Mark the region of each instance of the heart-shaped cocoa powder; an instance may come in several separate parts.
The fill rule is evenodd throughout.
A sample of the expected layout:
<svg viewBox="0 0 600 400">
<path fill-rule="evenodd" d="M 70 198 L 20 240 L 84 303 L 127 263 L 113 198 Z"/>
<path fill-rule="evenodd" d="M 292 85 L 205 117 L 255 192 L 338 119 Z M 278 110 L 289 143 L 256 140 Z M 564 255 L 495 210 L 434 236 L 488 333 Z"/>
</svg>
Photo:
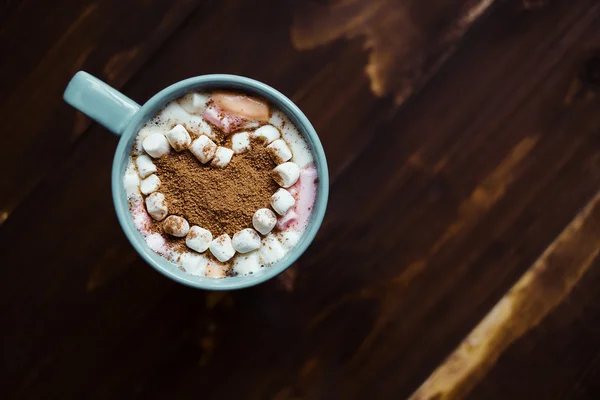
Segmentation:
<svg viewBox="0 0 600 400">
<path fill-rule="evenodd" d="M 214 237 L 226 233 L 231 235 L 245 228 L 252 227 L 252 218 L 256 210 L 269 207 L 270 198 L 279 187 L 272 177 L 271 172 L 276 165 L 264 144 L 257 140 L 253 140 L 249 149 L 241 154 L 235 154 L 227 166 L 223 168 L 214 167 L 209 164 L 202 164 L 190 151 L 174 152 L 154 160 L 158 170 L 156 174 L 160 177 L 160 192 L 164 194 L 169 208 L 169 214 L 183 217 L 192 225 L 201 226 L 211 231 Z"/>
</svg>

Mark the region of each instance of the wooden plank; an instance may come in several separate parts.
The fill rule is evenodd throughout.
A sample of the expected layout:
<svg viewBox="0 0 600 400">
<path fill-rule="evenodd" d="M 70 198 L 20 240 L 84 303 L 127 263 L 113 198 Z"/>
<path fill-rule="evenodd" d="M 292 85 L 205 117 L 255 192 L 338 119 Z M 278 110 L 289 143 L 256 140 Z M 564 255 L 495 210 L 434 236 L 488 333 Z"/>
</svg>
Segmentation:
<svg viewBox="0 0 600 400">
<path fill-rule="evenodd" d="M 574 6 L 565 0 L 529 13 L 506 1 L 472 33 L 430 84 L 398 111 L 387 98 L 372 100 L 361 71 L 367 58 L 356 41 L 297 54 L 285 36 L 291 17 L 285 6 L 272 3 L 280 18 L 274 21 L 254 6 L 221 2 L 207 21 L 200 11 L 125 87 L 127 94 L 141 102 L 167 83 L 219 68 L 260 78 L 290 94 L 316 123 L 331 159 L 335 179 L 328 216 L 319 237 L 297 266 L 295 279 L 285 292 L 273 281 L 257 288 L 216 298 L 173 284 L 152 271 L 137 258 L 121 234 L 110 206 L 109 161 L 117 140 L 95 126 L 63 163 L 54 170 L 0 229 L 1 264 L 12 266 L 1 271 L 0 306 L 3 324 L 15 328 L 1 333 L 9 358 L 6 391 L 17 397 L 185 397 L 200 393 L 207 398 L 406 398 L 497 302 L 597 190 L 600 174 L 597 164 L 598 99 L 583 87 L 574 96 L 570 93 L 589 50 L 599 44 L 595 1 L 583 1 Z M 269 23 L 272 29 L 246 37 L 243 46 L 252 55 L 262 41 L 274 36 L 270 61 L 259 65 L 234 56 L 202 62 L 187 50 L 205 33 L 219 33 L 219 45 L 227 48 L 239 42 L 239 32 Z M 33 232 L 41 239 L 34 255 L 27 241 Z M 175 65 L 166 62 L 176 57 L 183 61 Z"/>
<path fill-rule="evenodd" d="M 355 350 L 352 365 L 343 374 L 344 388 L 340 389 L 343 396 L 361 397 L 373 392 L 381 396 L 408 396 L 410 386 L 418 382 L 414 375 L 426 374 L 452 349 L 440 344 L 462 339 L 466 332 L 460 327 L 474 324 L 528 266 L 598 187 L 597 171 L 587 175 L 589 163 L 597 157 L 595 133 L 599 122 L 593 115 L 598 100 L 570 102 L 569 87 L 575 84 L 588 52 L 598 44 L 597 9 L 584 18 L 582 13 L 559 38 L 567 54 L 558 48 L 536 60 L 533 54 L 538 45 L 530 42 L 531 50 L 519 49 L 531 56 L 541 81 L 529 86 L 531 75 L 523 75 L 520 82 L 511 82 L 513 67 L 527 62 L 524 57 L 507 60 L 502 68 L 512 72 L 495 87 L 485 86 L 494 81 L 493 68 L 501 57 L 470 47 L 474 42 L 500 50 L 485 34 L 463 44 L 460 55 L 468 49 L 480 62 L 470 64 L 468 57 L 451 60 L 425 90 L 404 109 L 406 118 L 379 143 L 336 184 L 350 189 L 344 193 L 334 192 L 325 232 L 303 268 L 327 265 L 327 272 L 313 270 L 313 275 L 329 283 L 325 289 L 311 288 L 307 307 L 319 315 L 318 322 L 335 317 L 340 325 L 346 314 L 336 315 L 338 308 L 348 311 L 363 301 L 379 303 L 376 323 Z M 442 105 L 450 103 L 453 97 L 446 93 L 452 79 L 464 86 L 459 100 L 468 102 L 463 111 L 467 116 L 469 108 L 478 110 L 476 118 L 461 122 L 455 105 L 445 113 Z M 551 23 L 556 8 L 525 16 L 527 23 L 543 29 L 543 23 Z M 512 95 L 498 106 L 484 97 L 503 91 Z M 494 15 L 496 22 L 516 18 L 509 7 Z M 325 365 L 337 355 L 330 349 L 318 362 Z M 408 159 L 399 172 L 390 174 L 397 159 Z M 526 43 L 534 36 L 519 34 L 518 44 Z M 385 220 L 375 222 L 379 210 L 387 210 Z M 461 152 L 453 153 L 448 148 L 456 141 Z M 564 58 L 560 63 L 548 62 L 548 56 Z M 563 9 L 562 17 L 567 21 L 574 15 Z M 453 66 L 460 67 L 465 75 L 452 70 Z M 348 215 L 360 220 L 348 224 Z M 477 79 L 477 70 L 486 72 Z M 392 135 L 401 130 L 403 137 Z M 425 140 L 423 132 L 432 132 Z M 366 235 L 370 242 L 360 242 Z M 324 304 L 331 304 L 319 314 Z M 372 324 L 369 315 L 364 323 Z M 525 84 L 528 92 L 520 93 Z"/>
<path fill-rule="evenodd" d="M 510 398 L 515 399 L 549 398 L 592 399 L 597 397 L 600 392 L 600 380 L 598 376 L 600 357 L 600 327 L 598 323 L 600 304 L 598 285 L 600 281 L 600 262 L 596 259 L 563 302 L 551 312 L 535 327 L 515 341 L 502 354 L 481 383 L 474 388 L 469 397 L 473 399 L 485 398 L 490 399 Z M 578 245 L 574 248 L 578 253 L 582 253 Z M 558 279 L 550 278 L 550 285 Z"/>
<path fill-rule="evenodd" d="M 0 208 L 4 221 L 19 203 L 43 177 L 43 170 L 38 165 L 53 166 L 56 159 L 66 155 L 71 144 L 88 125 L 88 120 L 77 114 L 75 121 L 64 107 L 53 108 L 60 104 L 59 95 L 73 72 L 79 68 L 85 68 L 105 79 L 116 87 L 121 87 L 165 38 L 196 5 L 199 0 L 178 0 L 182 3 L 164 10 L 168 4 L 158 1 L 126 4 L 136 12 L 107 2 L 95 3 L 75 2 L 52 7 L 48 12 L 37 3 L 24 3 L 16 8 L 0 33 L 0 49 L 7 53 L 20 53 L 27 49 L 22 57 L 11 58 L 3 66 L 3 75 L 10 78 L 1 82 L 0 88 L 11 93 L 4 107 L 10 117 L 6 123 L 9 130 L 18 129 L 27 131 L 28 135 L 10 136 L 11 145 L 37 159 L 36 168 L 25 162 L 24 153 L 17 151 L 4 161 L 19 176 L 8 174 L 0 181 L 0 191 L 10 194 L 4 200 L 0 199 Z M 401 81 L 411 87 L 402 88 L 405 98 L 414 87 L 421 86 L 447 56 L 453 45 L 492 1 L 453 0 L 452 4 L 441 3 L 427 9 L 403 4 L 396 14 L 399 18 L 410 17 L 409 9 L 418 9 L 417 18 L 409 27 L 412 53 L 400 67 L 409 73 Z M 361 64 L 350 64 L 316 74 L 304 90 L 304 94 L 309 93 L 310 84 L 334 85 L 331 95 L 322 99 L 329 112 L 322 115 L 324 119 L 344 107 L 349 110 L 358 109 L 364 113 L 356 104 L 348 104 L 346 98 L 334 95 L 345 88 L 339 79 L 327 79 L 338 74 L 340 68 L 362 68 Z M 264 1 L 248 11 L 280 9 L 277 14 L 271 11 L 270 29 L 255 33 L 258 44 L 274 41 L 272 32 L 286 31 L 292 22 L 283 16 L 289 15 L 290 9 L 273 1 Z M 304 36 L 310 33 L 303 24 L 304 9 L 313 9 L 300 3 L 296 26 L 292 33 L 297 47 L 306 48 L 312 45 Z M 236 51 L 223 55 L 217 68 L 226 71 L 230 62 L 238 57 L 248 57 L 250 51 L 234 43 Z M 206 24 L 214 28 L 208 35 L 225 28 L 238 30 L 240 23 L 224 15 L 224 22 Z M 41 41 L 37 35 L 33 37 L 21 21 L 30 14 L 35 19 L 31 22 L 46 34 Z M 294 82 L 301 67 L 296 57 L 279 60 L 279 69 L 294 60 L 295 73 L 283 82 Z M 356 79 L 355 92 L 367 97 L 368 89 L 364 80 Z M 367 14 L 371 3 L 362 1 L 353 6 L 354 12 Z M 368 69 L 372 67 L 385 74 L 393 74 L 393 68 L 384 71 L 384 66 L 376 66 L 371 59 Z M 271 70 L 256 62 L 271 75 L 261 74 L 272 79 L 278 76 L 278 69 Z M 183 68 L 193 71 L 186 76 L 199 74 L 197 64 L 188 64 Z M 37 110 L 39 117 L 31 120 L 24 119 L 25 112 Z M 131 15 L 139 20 L 130 20 L 128 24 L 122 24 L 123 15 Z M 209 41 L 208 46 L 219 52 L 218 41 Z M 286 33 L 276 39 L 287 43 L 289 37 Z M 347 143 L 346 137 L 341 137 L 335 145 Z M 202 11 L 209 16 L 211 8 L 208 4 Z M 389 9 L 395 6 L 394 1 L 381 8 Z M 370 21 L 374 23 L 386 14 L 380 14 Z M 22 93 L 31 94 L 31 98 L 21 98 Z M 372 80 L 371 88 L 382 85 Z M 74 125 L 72 133 L 68 133 L 68 125 Z M 256 30 L 249 20 L 246 27 Z M 435 42 L 435 49 L 424 46 Z M 55 131 L 66 133 L 59 137 Z M 52 126 L 52 132 L 46 131 L 48 126 Z M 336 127 L 347 130 L 346 125 Z M 420 54 L 421 48 L 428 54 Z"/>
<path fill-rule="evenodd" d="M 428 80 L 454 51 L 455 45 L 477 19 L 490 9 L 496 0 L 450 0 L 435 3 L 416 0 L 344 0 L 330 3 L 309 1 L 296 12 L 291 33 L 296 49 L 312 49 L 342 38 L 359 38 L 365 42 L 365 46 L 369 51 L 369 58 L 364 71 L 369 77 L 371 90 L 378 95 L 392 94 L 398 103 L 403 103 L 417 89 Z"/>
<path fill-rule="evenodd" d="M 0 213 L 3 221 L 49 170 L 68 154 L 73 143 L 89 125 L 89 120 L 69 109 L 62 100 L 62 94 L 69 80 L 77 70 L 84 69 L 104 79 L 114 86 L 121 87 L 140 67 L 199 4 L 201 0 L 179 0 L 175 1 L 157 0 L 138 2 L 105 1 L 101 2 L 63 0 L 59 2 L 31 1 L 15 5 L 10 15 L 5 16 L 0 33 L 0 51 L 6 55 L 0 67 L 0 89 L 4 94 L 0 102 L 3 113 L 3 129 L 5 133 L 5 145 L 12 150 L 0 159 L 0 168 L 3 172 L 0 178 Z"/>
<path fill-rule="evenodd" d="M 600 191 L 585 208 L 581 211 L 524 275 L 495 306 L 450 356 L 428 379 L 410 399 L 454 399 L 463 398 L 489 371 L 501 354 L 521 337 L 538 326 L 542 320 L 568 298 L 576 285 L 584 283 L 584 277 L 600 253 Z M 543 385 L 533 386 L 528 385 L 516 386 L 513 381 L 507 386 L 508 380 L 504 379 L 502 391 L 482 397 L 473 393 L 473 398 L 515 398 L 547 398 L 556 394 L 557 386 L 548 384 L 548 376 L 544 376 Z M 590 353 L 591 348 L 586 346 L 586 352 L 579 357 L 593 360 L 600 355 L 600 346 Z M 566 354 L 560 353 L 560 360 L 548 355 L 543 358 L 559 363 Z M 571 379 L 579 379 L 578 374 L 572 374 Z M 536 391 L 541 391 L 540 395 L 532 395 Z M 525 358 L 526 362 L 533 360 Z M 535 380 L 536 374 L 531 374 Z"/>
<path fill-rule="evenodd" d="M 172 330 L 181 316 L 197 314 L 200 321 L 211 314 L 205 310 L 202 293 L 187 289 L 185 302 L 192 308 L 180 307 L 180 313 L 170 313 L 166 307 L 160 321 L 155 318 L 159 304 L 182 301 L 180 287 L 172 300 L 164 299 L 177 286 L 155 273 L 137 258 L 120 231 L 111 207 L 109 178 L 110 162 L 117 139 L 96 124 L 61 164 L 48 174 L 32 195 L 13 214 L 0 229 L 3 265 L 9 260 L 13 268 L 1 271 L 5 278 L 15 280 L 1 295 L 2 312 L 14 328 L 4 334 L 2 343 L 22 343 L 19 347 L 8 347 L 5 353 L 15 357 L 8 368 L 6 390 L 17 397 L 30 396 L 37 389 L 70 397 L 90 396 L 87 377 L 102 373 L 117 353 L 121 371 L 104 380 L 102 387 L 93 396 L 107 397 L 126 386 L 134 394 L 140 381 L 147 386 L 151 384 L 151 377 L 174 350 L 168 347 L 161 351 L 154 349 L 165 336 L 174 337 Z M 269 25 L 272 21 L 271 17 L 248 3 L 243 6 L 222 2 L 206 22 L 207 8 L 199 11 L 180 34 L 181 41 L 173 41 L 131 81 L 129 95 L 141 102 L 168 84 L 191 75 L 214 72 L 236 72 L 260 78 L 271 76 L 276 87 L 283 88 L 290 82 L 298 89 L 304 76 L 316 73 L 322 66 L 317 57 L 332 49 L 303 54 L 297 64 L 289 65 L 289 54 L 296 54 L 285 34 L 272 44 L 275 57 L 271 63 L 247 63 L 247 57 L 257 52 L 272 35 L 269 30 L 248 38 L 244 54 L 229 54 L 228 70 L 219 69 L 223 60 L 214 58 L 205 63 L 201 53 L 188 51 L 197 46 L 198 39 L 220 32 L 220 40 L 207 43 L 206 53 L 220 52 L 223 46 L 234 48 L 239 44 L 239 31 L 231 27 L 247 31 L 257 24 Z M 44 238 L 31 257 L 23 257 L 28 251 L 27 231 Z M 98 362 L 72 371 L 73 360 L 83 353 Z M 123 357 L 124 348 L 135 338 L 137 356 Z M 22 271 L 35 268 L 34 279 L 27 284 Z M 61 382 L 66 369 L 74 383 L 67 388 Z M 57 227 L 68 236 L 68 232 L 80 232 L 67 241 L 63 235 L 55 235 Z M 19 314 L 39 316 L 33 322 L 21 321 Z M 195 345 L 195 339 L 184 333 L 185 345 Z M 286 20 L 280 20 L 277 30 L 287 32 Z M 143 326 L 147 333 L 139 337 L 137 331 Z M 12 306 L 26 301 L 18 312 Z M 141 357 L 145 359 L 145 368 L 138 365 Z M 39 203 L 40 195 L 46 199 L 42 208 Z M 172 64 L 172 59 L 184 59 L 181 63 Z M 178 321 L 193 324 L 192 318 Z M 290 78 L 294 75 L 302 79 L 297 81 Z M 181 328 L 189 332 L 190 324 Z M 84 237 L 81 228 L 90 233 Z M 133 380 L 130 371 L 137 371 Z"/>
</svg>

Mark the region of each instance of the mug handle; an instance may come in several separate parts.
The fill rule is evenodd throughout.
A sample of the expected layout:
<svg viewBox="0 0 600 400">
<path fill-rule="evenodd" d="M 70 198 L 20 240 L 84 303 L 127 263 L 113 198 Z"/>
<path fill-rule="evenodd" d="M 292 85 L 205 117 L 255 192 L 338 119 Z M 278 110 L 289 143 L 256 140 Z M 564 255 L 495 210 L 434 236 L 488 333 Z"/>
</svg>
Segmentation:
<svg viewBox="0 0 600 400">
<path fill-rule="evenodd" d="M 64 93 L 63 98 L 67 103 L 96 121 L 117 135 L 121 135 L 124 131 L 129 122 L 134 115 L 141 107 L 135 102 L 107 84 L 84 71 L 79 71 L 73 77 L 69 83 Z"/>
</svg>

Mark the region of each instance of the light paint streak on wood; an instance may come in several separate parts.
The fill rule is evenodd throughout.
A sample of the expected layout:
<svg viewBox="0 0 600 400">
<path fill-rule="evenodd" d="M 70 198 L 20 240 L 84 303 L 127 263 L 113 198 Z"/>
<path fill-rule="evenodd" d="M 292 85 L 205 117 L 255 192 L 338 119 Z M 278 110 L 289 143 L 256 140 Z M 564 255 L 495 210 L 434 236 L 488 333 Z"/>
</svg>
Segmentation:
<svg viewBox="0 0 600 400">
<path fill-rule="evenodd" d="M 325 5 L 309 3 L 296 14 L 291 31 L 291 37 L 294 47 L 299 50 L 307 50 L 330 43 L 342 38 L 349 40 L 360 38 L 369 54 L 365 72 L 369 78 L 371 91 L 379 97 L 393 92 L 398 104 L 402 103 L 437 70 L 453 52 L 457 43 L 475 20 L 482 16 L 496 0 L 465 0 L 463 10 L 456 19 L 444 22 L 445 26 L 439 33 L 438 20 L 428 21 L 415 20 L 412 10 L 417 2 L 410 0 L 399 1 L 383 0 L 342 0 L 331 4 Z M 425 44 L 433 42 L 440 48 L 435 51 Z"/>
<path fill-rule="evenodd" d="M 340 307 L 349 302 L 369 298 L 376 298 L 387 293 L 392 297 L 396 295 L 398 287 L 405 287 L 426 269 L 430 258 L 436 255 L 441 248 L 459 233 L 472 226 L 477 222 L 483 213 L 488 211 L 498 201 L 502 198 L 507 188 L 518 176 L 517 169 L 519 165 L 535 147 L 539 141 L 540 135 L 526 137 L 516 144 L 491 173 L 472 191 L 470 196 L 459 207 L 459 216 L 457 220 L 449 225 L 446 230 L 427 252 L 425 256 L 411 263 L 398 275 L 390 280 L 368 288 L 363 288 L 356 292 L 349 293 L 323 309 L 311 322 L 311 328 L 315 328 Z M 357 350 L 358 355 L 370 348 L 375 339 L 390 320 L 394 318 L 394 300 L 386 301 L 380 301 L 384 306 L 381 311 L 381 316 Z M 410 168 L 417 169 L 432 173 L 437 172 L 423 162 L 419 154 L 415 153 L 409 157 L 404 165 L 390 181 L 391 183 L 381 188 L 382 193 L 390 190 L 400 184 L 400 177 L 404 177 Z M 369 210 L 376 210 L 381 206 L 374 200 L 370 205 Z M 387 198 L 384 194 L 379 198 Z"/>
<path fill-rule="evenodd" d="M 470 7 L 468 9 L 461 20 L 462 23 L 469 24 L 476 20 L 478 18 L 485 13 L 494 2 L 496 0 L 481 0 L 476 3 Z"/>
<path fill-rule="evenodd" d="M 517 177 L 516 169 L 519 165 L 538 143 L 540 135 L 523 138 L 489 175 L 478 184 L 467 199 L 459 205 L 459 216 L 457 220 L 449 225 L 446 230 L 429 250 L 426 256 L 412 263 L 399 275 L 391 281 L 395 284 L 405 286 L 426 268 L 428 259 L 432 257 L 455 236 L 476 223 L 482 215 L 489 210 L 502 198 L 507 188 Z"/>
<path fill-rule="evenodd" d="M 463 341 L 441 366 L 436 369 L 433 373 L 412 396 L 412 400 L 434 399 L 438 400 L 463 398 L 487 373 L 504 351 L 520 337 L 536 326 L 555 308 L 564 301 L 598 255 L 600 251 L 600 191 L 560 234 L 523 276 Z"/>
<path fill-rule="evenodd" d="M 429 250 L 425 257 L 412 263 L 398 276 L 392 279 L 390 287 L 399 286 L 406 286 L 422 272 L 427 268 L 428 260 L 432 257 L 447 243 L 460 232 L 476 223 L 484 212 L 488 211 L 504 194 L 507 188 L 517 176 L 516 168 L 520 164 L 536 145 L 539 140 L 539 136 L 523 138 L 498 165 L 472 192 L 470 196 L 459 208 L 460 217 L 456 222 L 452 223 L 444 233 Z M 380 317 L 359 348 L 357 354 L 365 351 L 371 347 L 380 333 L 396 314 L 393 306 L 384 306 Z M 388 292 L 389 297 L 394 297 L 397 290 L 393 289 Z M 383 301 L 382 304 L 394 305 L 395 301 Z"/>
</svg>

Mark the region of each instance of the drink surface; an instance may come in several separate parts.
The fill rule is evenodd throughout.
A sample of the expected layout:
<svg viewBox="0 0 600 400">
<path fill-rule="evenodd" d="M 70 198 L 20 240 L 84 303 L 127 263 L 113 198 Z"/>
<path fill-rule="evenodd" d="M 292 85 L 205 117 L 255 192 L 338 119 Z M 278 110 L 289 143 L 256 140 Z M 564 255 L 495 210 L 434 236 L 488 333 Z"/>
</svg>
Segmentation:
<svg viewBox="0 0 600 400">
<path fill-rule="evenodd" d="M 123 180 L 134 224 L 152 250 L 175 264 L 190 274 L 217 278 L 254 274 L 280 260 L 298 243 L 309 221 L 316 196 L 318 178 L 311 149 L 299 131 L 283 113 L 261 99 L 240 93 L 215 91 L 190 93 L 169 103 L 137 133 Z"/>
</svg>

